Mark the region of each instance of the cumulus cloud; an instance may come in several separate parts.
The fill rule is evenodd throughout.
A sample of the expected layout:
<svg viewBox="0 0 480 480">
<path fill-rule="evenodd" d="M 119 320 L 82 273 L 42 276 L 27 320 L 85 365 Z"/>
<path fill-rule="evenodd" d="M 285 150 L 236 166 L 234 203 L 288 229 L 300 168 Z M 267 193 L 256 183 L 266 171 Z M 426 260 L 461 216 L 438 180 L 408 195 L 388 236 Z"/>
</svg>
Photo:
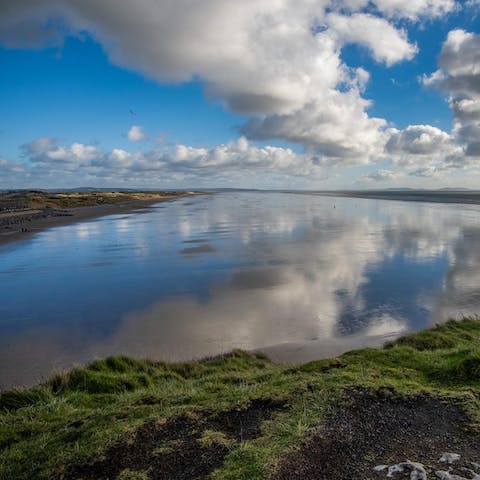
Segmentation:
<svg viewBox="0 0 480 480">
<path fill-rule="evenodd" d="M 394 166 L 401 167 L 406 175 L 417 177 L 430 177 L 439 176 L 442 172 L 467 166 L 463 149 L 456 142 L 452 135 L 438 128 L 428 125 L 412 125 L 402 130 L 392 128 L 388 130 L 389 138 L 385 146 L 385 152 L 392 161 Z"/>
<path fill-rule="evenodd" d="M 389 18 L 405 18 L 414 21 L 424 18 L 433 18 L 438 17 L 450 12 L 459 7 L 459 4 L 454 0 L 341 0 L 341 5 L 354 11 L 363 8 L 371 6 L 379 12 Z"/>
<path fill-rule="evenodd" d="M 365 165 L 389 157 L 395 166 L 407 168 L 409 172 L 434 172 L 471 164 L 479 153 L 480 83 L 478 79 L 479 51 L 478 36 L 461 30 L 451 31 L 440 54 L 440 69 L 423 81 L 449 92 L 456 121 L 452 135 L 427 125 L 413 125 L 402 131 L 388 127 L 387 120 L 369 115 L 370 101 L 364 97 L 370 73 L 361 68 L 352 68 L 341 58 L 345 45 L 355 44 L 365 48 L 374 60 L 388 67 L 413 58 L 418 50 L 401 25 L 440 17 L 461 7 L 455 0 L 231 0 L 139 0 L 135 3 L 124 0 L 0 0 L 0 41 L 9 46 L 41 46 L 61 43 L 66 35 L 90 34 L 101 44 L 112 63 L 135 70 L 160 82 L 187 82 L 194 78 L 202 81 L 208 98 L 218 100 L 228 109 L 248 117 L 239 130 L 245 139 L 211 148 L 199 148 L 179 145 L 166 152 L 158 150 L 133 153 L 118 149 L 106 153 L 94 146 L 78 144 L 63 146 L 49 138 L 24 148 L 28 163 L 41 168 L 51 164 L 79 165 L 91 175 L 104 175 L 117 169 L 117 175 L 145 175 L 149 172 L 189 175 L 195 171 L 199 175 L 219 169 L 229 172 L 252 167 L 262 171 L 283 172 L 303 176 L 330 166 Z M 250 146 L 247 140 L 280 139 L 302 145 L 304 154 L 283 148 Z M 126 136 L 135 143 L 145 138 L 141 127 L 134 124 Z M 378 182 L 388 176 L 385 171 L 377 175 Z"/>
<path fill-rule="evenodd" d="M 374 2 L 378 9 L 390 17 L 405 18 L 412 20 L 416 20 L 420 17 L 432 18 L 442 16 L 458 7 L 458 3 L 453 0 L 375 0 Z"/>
<path fill-rule="evenodd" d="M 385 145 L 385 152 L 391 159 L 395 165 L 403 167 L 407 175 L 417 177 L 438 177 L 451 170 L 479 167 L 480 161 L 480 35 L 456 29 L 449 33 L 443 45 L 439 58 L 439 69 L 429 76 L 423 78 L 424 86 L 435 88 L 448 94 L 454 120 L 452 131 L 448 133 L 429 125 L 412 125 L 402 130 L 392 128 L 387 131 L 389 138 Z"/>
<path fill-rule="evenodd" d="M 429 178 L 434 177 L 440 175 L 444 168 L 442 168 L 436 167 L 432 165 L 428 165 L 428 166 L 416 168 L 417 169 L 410 170 L 406 173 L 410 176 L 415 177 L 422 177 Z"/>
<path fill-rule="evenodd" d="M 58 140 L 49 138 L 39 138 L 23 146 L 23 160 L 15 162 L 0 159 L 0 177 L 5 185 L 19 172 L 38 181 L 51 180 L 56 177 L 92 180 L 106 180 L 119 183 L 124 181 L 155 185 L 167 179 L 174 180 L 190 179 L 196 181 L 203 180 L 210 185 L 220 178 L 227 178 L 232 175 L 245 179 L 255 173 L 257 184 L 262 175 L 308 178 L 324 178 L 325 172 L 308 154 L 297 154 L 292 149 L 270 146 L 261 147 L 250 145 L 246 137 L 241 137 L 235 141 L 211 147 L 195 147 L 179 144 L 166 151 L 161 149 L 132 152 L 117 148 L 107 152 L 97 146 L 78 143 L 63 146 Z"/>
<path fill-rule="evenodd" d="M 449 134 L 435 127 L 428 125 L 412 125 L 403 130 L 390 129 L 390 137 L 386 145 L 386 151 L 391 154 L 398 155 L 402 158 L 420 155 L 428 155 L 430 156 L 439 154 L 444 155 L 451 153 L 453 147 L 452 140 Z"/>
<path fill-rule="evenodd" d="M 411 59 L 417 52 L 417 48 L 408 41 L 407 35 L 404 30 L 399 30 L 385 19 L 368 14 L 361 13 L 357 13 L 349 16 L 336 14 L 328 14 L 326 22 L 333 30 L 332 34 L 336 36 L 341 44 L 355 43 L 363 45 L 369 49 L 376 60 L 384 63 L 390 66 L 400 61 Z"/>
<path fill-rule="evenodd" d="M 22 165 L 17 162 L 10 161 L 6 159 L 0 157 L 0 173 L 3 173 L 4 175 L 9 174 L 18 174 L 22 173 L 22 175 L 25 171 Z"/>
<path fill-rule="evenodd" d="M 241 132 L 251 138 L 281 138 L 300 143 L 307 149 L 314 149 L 320 161 L 358 158 L 358 163 L 369 161 L 381 151 L 385 125 L 384 120 L 368 117 L 369 102 L 361 96 L 369 75 L 365 70 L 349 68 L 341 59 L 341 51 L 346 44 L 356 43 L 368 49 L 375 60 L 388 65 L 413 58 L 417 47 L 410 42 L 405 31 L 397 27 L 397 19 L 437 16 L 453 8 L 453 0 L 360 1 L 302 0 L 206 0 L 199 2 L 188 0 L 139 0 L 135 2 L 112 0 L 46 0 L 40 3 L 33 0 L 2 0 L 0 4 L 0 41 L 9 45 L 25 40 L 20 25 L 27 25 L 30 32 L 42 31 L 36 40 L 41 44 L 51 40 L 57 42 L 63 35 L 87 32 L 100 42 L 113 63 L 133 69 L 159 81 L 185 82 L 195 78 L 202 79 L 209 98 L 218 99 L 229 109 L 250 117 Z M 370 2 L 374 4 L 376 12 L 372 15 Z"/>
<path fill-rule="evenodd" d="M 46 137 L 42 137 L 31 142 L 23 146 L 22 149 L 32 163 L 39 164 L 49 164 L 53 163 L 70 164 L 76 166 L 86 164 L 98 157 L 100 151 L 97 147 L 90 145 L 84 145 L 80 143 L 74 143 L 69 146 L 60 146 L 58 140 Z"/>
<path fill-rule="evenodd" d="M 283 115 L 272 115 L 254 118 L 242 127 L 241 131 L 250 138 L 263 140 L 271 138 L 282 138 L 290 141 L 307 145 L 307 150 L 316 156 L 317 162 L 324 164 L 333 164 L 341 162 L 345 164 L 358 164 L 367 163 L 381 155 L 385 137 L 383 130 L 387 123 L 382 119 L 369 117 L 365 110 L 369 106 L 369 102 L 361 98 L 357 90 L 353 89 L 345 94 L 334 90 L 322 93 L 323 97 L 322 101 L 311 103 L 292 113 Z"/>
<path fill-rule="evenodd" d="M 475 157 L 480 159 L 480 35 L 470 33 L 460 29 L 456 29 L 450 32 L 443 46 L 439 59 L 440 68 L 430 76 L 424 78 L 425 85 L 436 87 L 450 94 L 450 104 L 454 117 L 453 135 L 458 143 L 464 147 L 465 161 L 470 164 Z"/>
<path fill-rule="evenodd" d="M 425 84 L 430 85 L 434 85 L 449 92 L 457 94 L 469 94 L 471 95 L 480 94 L 480 36 L 476 34 L 467 32 L 461 29 L 455 29 L 450 32 L 444 44 L 439 58 L 440 68 L 432 76 L 425 78 Z"/>
<path fill-rule="evenodd" d="M 142 129 L 142 127 L 135 125 L 133 125 L 127 133 L 127 137 L 129 141 L 134 142 L 136 142 L 145 139 L 145 135 Z"/>
<path fill-rule="evenodd" d="M 363 177 L 364 180 L 378 182 L 384 182 L 394 180 L 398 178 L 399 174 L 398 172 L 390 170 L 383 169 L 379 169 L 379 170 L 373 172 Z"/>
</svg>

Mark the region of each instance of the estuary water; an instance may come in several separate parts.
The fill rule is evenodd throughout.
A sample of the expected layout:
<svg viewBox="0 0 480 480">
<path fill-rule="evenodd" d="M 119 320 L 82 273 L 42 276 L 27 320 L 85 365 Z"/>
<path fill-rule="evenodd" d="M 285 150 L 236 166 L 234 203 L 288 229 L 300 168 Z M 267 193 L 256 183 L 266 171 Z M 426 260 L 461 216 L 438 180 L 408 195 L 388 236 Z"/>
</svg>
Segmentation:
<svg viewBox="0 0 480 480">
<path fill-rule="evenodd" d="M 176 361 L 219 354 L 237 348 L 263 350 L 276 361 L 299 362 L 332 355 L 357 347 L 379 345 L 402 334 L 427 327 L 444 319 L 480 313 L 480 206 L 328 197 L 318 195 L 256 192 L 231 192 L 186 198 L 156 205 L 146 211 L 110 216 L 45 230 L 27 240 L 0 246 L 0 387 L 29 385 L 46 379 L 52 372 L 112 354 Z"/>
</svg>

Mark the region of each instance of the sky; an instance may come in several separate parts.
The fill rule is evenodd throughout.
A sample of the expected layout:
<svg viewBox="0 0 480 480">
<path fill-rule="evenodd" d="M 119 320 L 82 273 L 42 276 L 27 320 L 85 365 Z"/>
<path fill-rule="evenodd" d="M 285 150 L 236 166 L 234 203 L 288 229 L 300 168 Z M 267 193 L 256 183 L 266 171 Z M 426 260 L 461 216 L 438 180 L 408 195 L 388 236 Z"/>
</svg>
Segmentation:
<svg viewBox="0 0 480 480">
<path fill-rule="evenodd" d="M 142 188 L 214 188 L 370 189 L 399 187 L 422 188 L 478 188 L 480 184 L 480 0 L 135 0 L 0 0 L 0 188 L 68 188 L 83 187 Z"/>
</svg>

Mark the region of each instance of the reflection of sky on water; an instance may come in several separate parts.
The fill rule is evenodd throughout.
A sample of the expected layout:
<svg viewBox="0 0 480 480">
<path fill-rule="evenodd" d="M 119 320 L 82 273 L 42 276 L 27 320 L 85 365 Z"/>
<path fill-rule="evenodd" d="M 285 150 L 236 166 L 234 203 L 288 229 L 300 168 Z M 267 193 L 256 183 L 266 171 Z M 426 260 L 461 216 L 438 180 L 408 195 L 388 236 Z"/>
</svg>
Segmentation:
<svg viewBox="0 0 480 480">
<path fill-rule="evenodd" d="M 337 353 L 357 346 L 377 344 L 404 331 L 423 328 L 448 316 L 480 312 L 479 268 L 480 264 L 480 227 L 478 206 L 428 204 L 267 193 L 228 193 L 162 204 L 145 213 L 111 216 L 45 231 L 27 241 L 0 247 L 0 385 L 31 382 L 59 368 L 115 352 L 173 360 L 216 354 L 237 347 L 249 349 L 265 347 L 274 358 L 297 361 Z"/>
</svg>

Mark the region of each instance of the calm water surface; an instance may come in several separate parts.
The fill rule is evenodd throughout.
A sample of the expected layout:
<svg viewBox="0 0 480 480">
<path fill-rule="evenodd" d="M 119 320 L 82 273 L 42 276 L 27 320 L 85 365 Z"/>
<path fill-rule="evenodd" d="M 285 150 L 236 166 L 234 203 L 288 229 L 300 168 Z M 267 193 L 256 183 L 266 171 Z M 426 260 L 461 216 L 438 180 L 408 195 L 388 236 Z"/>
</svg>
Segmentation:
<svg viewBox="0 0 480 480">
<path fill-rule="evenodd" d="M 274 360 L 301 361 L 337 353 L 364 345 L 377 345 L 407 331 L 421 329 L 450 316 L 480 313 L 480 206 L 473 206 L 322 197 L 308 194 L 250 193 L 224 193 L 159 204 L 146 212 L 110 216 L 44 231 L 30 239 L 0 247 L 0 386 L 31 384 L 46 378 L 52 371 L 115 353 L 169 360 L 183 360 L 216 354 L 236 348 L 265 350 Z"/>
</svg>

